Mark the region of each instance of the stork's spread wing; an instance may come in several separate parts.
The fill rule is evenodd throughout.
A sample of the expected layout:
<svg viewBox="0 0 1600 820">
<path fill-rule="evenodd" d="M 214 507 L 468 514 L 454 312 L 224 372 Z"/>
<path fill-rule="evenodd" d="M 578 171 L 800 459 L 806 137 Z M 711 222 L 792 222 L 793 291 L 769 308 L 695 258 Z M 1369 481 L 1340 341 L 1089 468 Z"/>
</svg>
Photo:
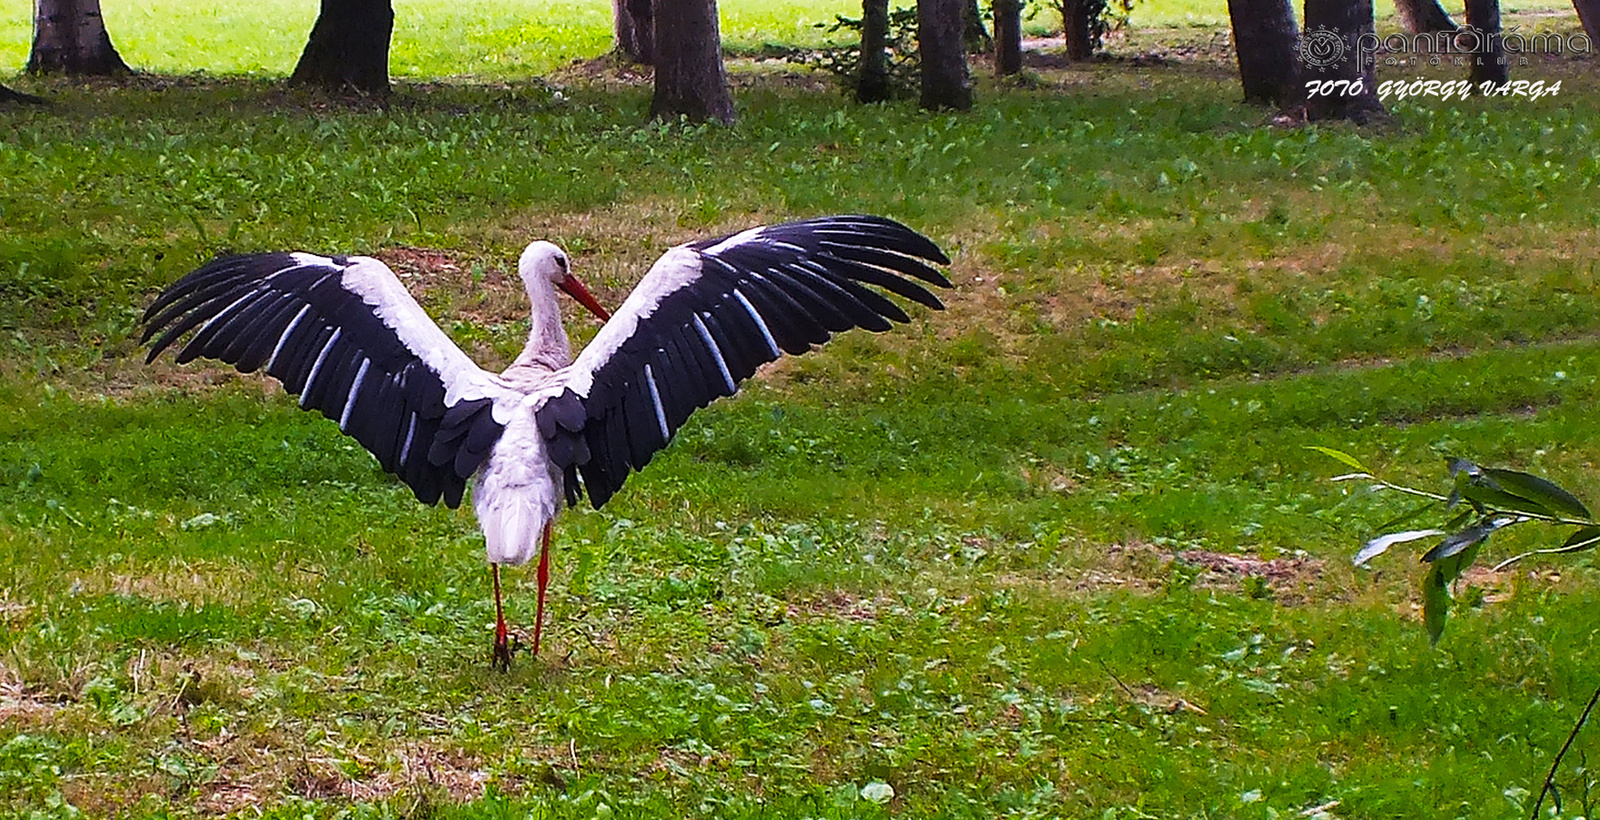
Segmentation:
<svg viewBox="0 0 1600 820">
<path fill-rule="evenodd" d="M 565 374 L 567 391 L 549 400 L 537 414 L 553 460 L 566 471 L 569 502 L 576 502 L 578 472 L 593 505 L 599 508 L 622 484 L 631 470 L 642 469 L 694 410 L 735 391 L 761 365 L 787 353 L 800 354 L 828 340 L 832 333 L 858 327 L 880 332 L 909 319 L 904 310 L 868 284 L 936 309 L 943 304 L 916 280 L 947 288 L 950 282 L 928 263 L 948 264 L 948 258 L 931 240 L 892 220 L 870 216 L 835 216 L 756 228 L 732 236 L 680 246 L 665 253 Z"/>
<path fill-rule="evenodd" d="M 383 469 L 400 477 L 424 503 L 460 504 L 466 482 L 498 438 L 504 424 L 493 417 L 493 399 L 500 394 L 493 377 L 481 370 L 435 325 L 385 264 L 369 257 L 329 257 L 303 253 L 270 253 L 221 258 L 191 273 L 164 291 L 145 312 L 142 344 L 161 334 L 151 345 L 147 363 L 189 331 L 194 333 L 176 357 L 179 364 L 201 357 L 219 359 L 246 373 L 262 368 L 300 398 L 301 407 L 318 409 L 377 457 Z"/>
</svg>

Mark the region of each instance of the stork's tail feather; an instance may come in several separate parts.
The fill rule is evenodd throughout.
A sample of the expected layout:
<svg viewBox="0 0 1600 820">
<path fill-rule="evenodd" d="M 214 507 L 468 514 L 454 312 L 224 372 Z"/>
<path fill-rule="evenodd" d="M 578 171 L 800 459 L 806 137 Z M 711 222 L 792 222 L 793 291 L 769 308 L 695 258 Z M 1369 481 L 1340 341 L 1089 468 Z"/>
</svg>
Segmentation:
<svg viewBox="0 0 1600 820">
<path fill-rule="evenodd" d="M 546 516 L 541 515 L 538 504 L 529 499 L 519 498 L 513 495 L 500 500 L 492 509 L 479 512 L 484 535 L 487 558 L 490 563 L 517 565 L 525 564 L 536 555 L 539 545 L 539 536 Z"/>
</svg>

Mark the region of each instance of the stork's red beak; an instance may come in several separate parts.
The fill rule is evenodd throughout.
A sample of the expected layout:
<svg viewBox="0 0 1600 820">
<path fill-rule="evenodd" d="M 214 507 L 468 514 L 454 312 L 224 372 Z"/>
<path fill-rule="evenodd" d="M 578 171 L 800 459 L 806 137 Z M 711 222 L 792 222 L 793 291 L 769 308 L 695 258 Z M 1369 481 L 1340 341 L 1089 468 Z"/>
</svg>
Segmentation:
<svg viewBox="0 0 1600 820">
<path fill-rule="evenodd" d="M 558 287 L 571 296 L 601 320 L 605 321 L 610 318 L 610 314 L 578 280 L 569 274 L 557 282 Z"/>
</svg>

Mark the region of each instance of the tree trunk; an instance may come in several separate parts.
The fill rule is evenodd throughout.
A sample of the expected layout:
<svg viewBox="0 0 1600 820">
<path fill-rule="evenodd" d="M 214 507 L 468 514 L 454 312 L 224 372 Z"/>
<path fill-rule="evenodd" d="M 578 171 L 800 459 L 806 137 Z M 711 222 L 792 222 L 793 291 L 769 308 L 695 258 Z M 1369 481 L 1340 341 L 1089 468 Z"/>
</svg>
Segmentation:
<svg viewBox="0 0 1600 820">
<path fill-rule="evenodd" d="M 861 37 L 859 74 L 856 90 L 856 99 L 863 104 L 887 101 L 894 95 L 888 72 L 887 42 L 889 30 L 889 13 L 888 0 L 863 0 L 862 32 Z"/>
<path fill-rule="evenodd" d="M 986 53 L 992 50 L 994 43 L 989 33 L 984 26 L 984 15 L 979 6 L 978 0 L 967 0 L 962 9 L 963 21 L 963 39 L 968 53 L 979 54 Z"/>
<path fill-rule="evenodd" d="M 1600 0 L 1573 0 L 1573 4 L 1585 32 L 1591 44 L 1600 43 Z"/>
<path fill-rule="evenodd" d="M 1469 74 L 1471 82 L 1476 85 L 1486 82 L 1502 85 L 1509 81 L 1509 66 L 1501 35 L 1501 20 L 1498 0 L 1467 0 L 1465 5 L 1467 28 L 1467 33 L 1458 35 L 1458 39 L 1470 36 L 1478 41 L 1474 45 L 1471 56 L 1472 62 Z"/>
<path fill-rule="evenodd" d="M 655 38 L 652 0 L 613 0 L 614 14 L 614 30 L 617 52 L 630 61 L 645 65 L 653 65 L 655 56 Z"/>
<path fill-rule="evenodd" d="M 1458 27 L 1437 0 L 1394 0 L 1402 31 L 1411 34 L 1457 31 Z"/>
<path fill-rule="evenodd" d="M 1305 100 L 1305 114 L 1311 120 L 1348 119 L 1361 125 L 1386 120 L 1388 112 L 1377 96 L 1374 53 L 1364 53 L 1359 46 L 1364 34 L 1369 41 L 1374 38 L 1374 16 L 1372 0 L 1305 0 L 1305 22 L 1300 44 L 1301 82 L 1299 93 Z M 1320 93 L 1310 93 L 1309 83 L 1318 83 Z"/>
<path fill-rule="evenodd" d="M 1285 107 L 1296 99 L 1297 64 L 1295 58 L 1298 33 L 1293 11 L 1289 0 L 1229 0 L 1228 5 L 1245 102 Z"/>
<path fill-rule="evenodd" d="M 1093 57 L 1096 46 L 1093 34 L 1093 23 L 1089 0 L 1059 0 L 1063 18 L 1063 30 L 1067 58 L 1071 61 L 1084 61 Z"/>
<path fill-rule="evenodd" d="M 994 26 L 994 64 L 996 76 L 1003 77 L 1019 74 L 1021 70 L 1021 22 L 1022 0 L 993 0 Z"/>
<path fill-rule="evenodd" d="M 970 110 L 973 100 L 963 41 L 963 21 L 962 0 L 918 0 L 917 8 L 921 77 L 921 108 L 932 110 L 945 109 Z"/>
<path fill-rule="evenodd" d="M 656 66 L 651 117 L 669 119 L 683 116 L 694 122 L 711 121 L 730 123 L 736 118 L 722 59 L 716 0 L 658 0 L 655 27 Z"/>
<path fill-rule="evenodd" d="M 305 48 L 289 80 L 291 85 L 310 85 L 333 91 L 353 90 L 379 96 L 387 95 L 389 89 L 388 58 L 394 20 L 394 13 L 390 0 L 321 0 L 320 11 Z"/>
<path fill-rule="evenodd" d="M 47 103 L 43 98 L 17 91 L 0 84 L 0 106 L 13 103 L 41 105 Z"/>
<path fill-rule="evenodd" d="M 112 43 L 104 23 L 99 0 L 35 0 L 34 37 L 27 72 L 37 74 L 61 73 L 77 76 L 112 76 L 132 73 Z"/>
</svg>

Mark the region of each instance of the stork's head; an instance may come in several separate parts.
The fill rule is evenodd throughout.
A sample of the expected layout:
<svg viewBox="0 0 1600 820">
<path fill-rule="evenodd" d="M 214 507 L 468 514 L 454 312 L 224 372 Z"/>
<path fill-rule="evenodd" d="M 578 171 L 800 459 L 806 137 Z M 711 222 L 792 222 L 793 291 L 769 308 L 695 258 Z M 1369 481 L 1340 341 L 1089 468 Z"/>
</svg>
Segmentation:
<svg viewBox="0 0 1600 820">
<path fill-rule="evenodd" d="M 551 242 L 541 240 L 530 243 L 523 252 L 519 260 L 519 272 L 531 296 L 537 283 L 549 282 L 567 293 L 603 321 L 609 318 L 609 313 L 570 272 L 570 262 L 564 251 Z"/>
</svg>

